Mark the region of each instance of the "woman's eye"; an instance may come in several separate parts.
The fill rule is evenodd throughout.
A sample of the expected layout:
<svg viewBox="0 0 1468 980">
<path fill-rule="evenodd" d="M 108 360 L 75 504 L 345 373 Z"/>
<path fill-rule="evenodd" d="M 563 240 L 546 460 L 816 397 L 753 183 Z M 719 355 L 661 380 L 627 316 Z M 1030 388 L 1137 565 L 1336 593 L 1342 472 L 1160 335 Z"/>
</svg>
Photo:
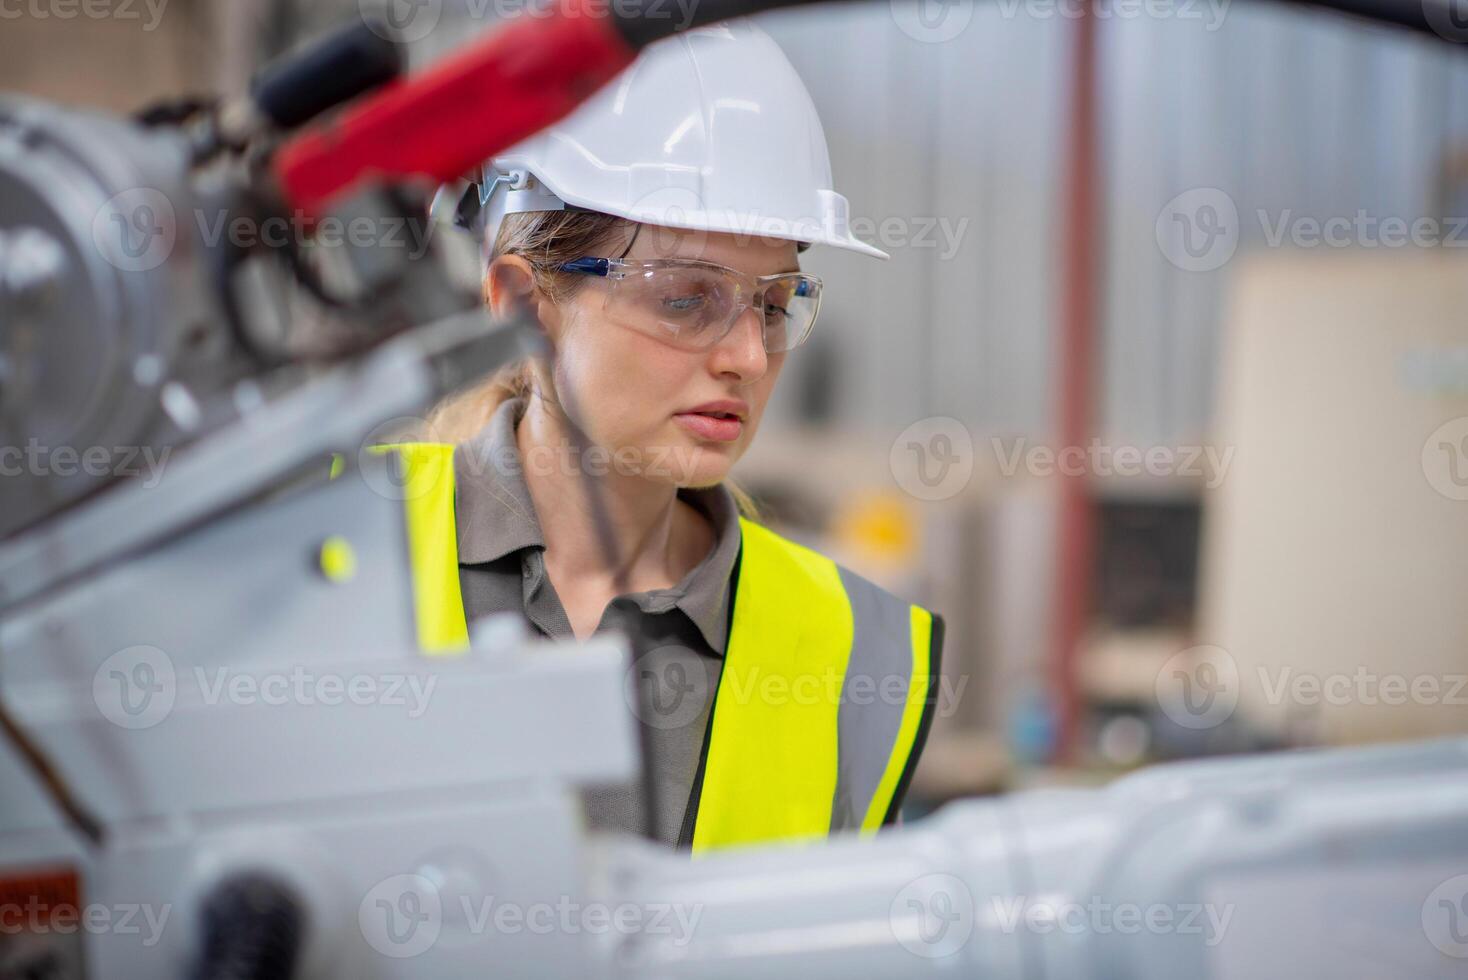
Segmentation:
<svg viewBox="0 0 1468 980">
<path fill-rule="evenodd" d="M 688 295 L 684 296 L 665 297 L 662 302 L 665 309 L 671 312 L 680 313 L 694 312 L 701 308 L 705 298 L 701 295 Z"/>
</svg>

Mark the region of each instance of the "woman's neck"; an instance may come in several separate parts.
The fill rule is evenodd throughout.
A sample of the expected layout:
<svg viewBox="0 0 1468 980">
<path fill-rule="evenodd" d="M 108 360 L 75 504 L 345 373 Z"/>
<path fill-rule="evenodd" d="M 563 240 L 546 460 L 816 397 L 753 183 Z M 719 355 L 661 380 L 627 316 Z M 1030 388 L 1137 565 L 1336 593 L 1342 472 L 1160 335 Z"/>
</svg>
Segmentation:
<svg viewBox="0 0 1468 980">
<path fill-rule="evenodd" d="M 558 589 L 574 580 L 580 589 L 595 589 L 612 595 L 672 587 L 714 547 L 713 527 L 697 510 L 679 499 L 674 485 L 619 471 L 604 454 L 589 466 L 575 448 L 569 423 L 556 407 L 531 394 L 515 433 L 526 482 L 545 538 L 547 565 L 559 573 Z M 595 510 L 589 494 L 592 482 L 600 499 Z M 616 567 L 609 567 L 608 540 L 615 557 Z M 606 525 L 598 527 L 598 515 L 604 515 Z"/>
</svg>

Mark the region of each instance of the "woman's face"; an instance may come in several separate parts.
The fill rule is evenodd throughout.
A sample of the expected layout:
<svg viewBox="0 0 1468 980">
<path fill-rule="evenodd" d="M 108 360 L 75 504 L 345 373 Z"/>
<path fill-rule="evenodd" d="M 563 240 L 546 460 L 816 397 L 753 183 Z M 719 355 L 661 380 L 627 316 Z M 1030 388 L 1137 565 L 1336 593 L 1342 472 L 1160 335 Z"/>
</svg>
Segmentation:
<svg viewBox="0 0 1468 980">
<path fill-rule="evenodd" d="M 556 347 L 555 384 L 562 405 L 593 443 L 614 454 L 608 466 L 679 486 L 707 487 L 724 479 L 752 441 L 786 355 L 764 351 L 762 311 L 746 309 L 726 335 L 707 351 L 687 351 L 606 313 L 608 280 L 590 277 L 563 303 L 542 305 L 542 319 Z M 798 271 L 796 244 L 753 236 L 682 232 L 656 226 L 643 226 L 625 259 L 684 258 L 716 263 L 752 276 Z M 631 228 L 602 255 L 620 256 L 632 236 Z M 716 417 L 725 413 L 737 415 L 737 421 Z"/>
</svg>

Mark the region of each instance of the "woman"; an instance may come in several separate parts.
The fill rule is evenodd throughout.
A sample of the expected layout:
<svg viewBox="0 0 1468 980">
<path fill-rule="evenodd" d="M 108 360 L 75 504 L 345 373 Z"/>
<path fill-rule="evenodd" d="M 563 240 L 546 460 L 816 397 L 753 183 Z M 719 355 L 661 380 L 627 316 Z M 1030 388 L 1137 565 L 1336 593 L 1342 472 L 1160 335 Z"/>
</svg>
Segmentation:
<svg viewBox="0 0 1468 980">
<path fill-rule="evenodd" d="M 630 633 L 637 658 L 630 680 L 649 689 L 638 702 L 656 793 L 650 836 L 695 851 L 740 844 L 813 839 L 849 829 L 869 833 L 895 820 L 934 706 L 942 620 L 758 525 L 752 505 L 727 482 L 730 469 L 749 446 L 788 354 L 809 336 L 819 308 L 821 282 L 799 271 L 798 252 L 817 242 L 886 258 L 848 233 L 845 199 L 831 190 L 825 138 L 803 84 L 772 39 L 747 23 L 696 30 L 651 46 L 627 72 L 562 124 L 496 158 L 459 206 L 458 216 L 487 245 L 486 302 L 496 315 L 533 310 L 552 354 L 514 366 L 439 407 L 429 421 L 434 441 L 397 447 L 423 491 L 409 502 L 421 643 L 429 650 L 462 647 L 469 622 L 491 613 L 516 612 L 547 637 L 582 638 L 617 627 Z M 631 787 L 611 787 L 585 797 L 592 826 L 641 830 L 646 818 Z"/>
</svg>

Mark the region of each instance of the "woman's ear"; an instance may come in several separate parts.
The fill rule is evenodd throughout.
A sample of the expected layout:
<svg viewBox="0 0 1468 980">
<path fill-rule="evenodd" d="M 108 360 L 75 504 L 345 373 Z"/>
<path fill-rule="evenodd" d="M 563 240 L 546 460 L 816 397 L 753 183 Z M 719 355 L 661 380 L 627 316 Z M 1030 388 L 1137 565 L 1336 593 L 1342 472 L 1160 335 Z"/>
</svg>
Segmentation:
<svg viewBox="0 0 1468 980">
<path fill-rule="evenodd" d="M 561 325 L 561 310 L 555 302 L 536 287 L 532 265 L 520 255 L 507 255 L 496 258 L 487 271 L 483 288 L 485 302 L 495 319 L 506 317 L 519 307 L 533 309 L 538 324 L 552 344 L 558 342 Z"/>
<path fill-rule="evenodd" d="M 483 293 L 485 304 L 496 318 L 504 317 L 512 310 L 534 299 L 535 284 L 532 266 L 524 257 L 517 255 L 503 255 L 495 258 L 486 272 L 483 284 Z"/>
</svg>

